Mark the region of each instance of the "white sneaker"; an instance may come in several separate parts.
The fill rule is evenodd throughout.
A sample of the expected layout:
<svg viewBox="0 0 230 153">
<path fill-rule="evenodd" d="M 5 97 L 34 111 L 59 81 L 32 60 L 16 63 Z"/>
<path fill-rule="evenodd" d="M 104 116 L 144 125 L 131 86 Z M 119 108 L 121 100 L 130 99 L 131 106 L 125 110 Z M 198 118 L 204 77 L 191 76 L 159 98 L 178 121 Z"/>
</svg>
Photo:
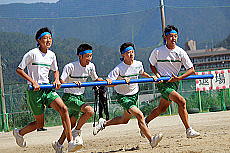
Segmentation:
<svg viewBox="0 0 230 153">
<path fill-rule="evenodd" d="M 26 147 L 26 143 L 23 137 L 23 135 L 22 137 L 19 133 L 19 129 L 15 129 L 14 128 L 13 133 L 14 138 L 15 136 L 16 142 L 20 147 Z"/>
<path fill-rule="evenodd" d="M 193 138 L 201 135 L 200 134 L 200 133 L 196 131 L 190 127 L 191 128 L 186 129 L 186 132 L 187 138 Z"/>
<path fill-rule="evenodd" d="M 93 134 L 94 135 L 98 134 L 98 132 L 103 130 L 105 128 L 104 125 L 104 124 L 106 120 L 102 118 L 100 118 L 97 125 L 94 127 Z"/>
<path fill-rule="evenodd" d="M 82 147 L 77 144 L 73 141 L 70 141 L 68 144 L 68 152 L 74 152 L 82 148 Z"/>
<path fill-rule="evenodd" d="M 152 148 L 156 147 L 158 144 L 162 139 L 163 135 L 160 133 L 161 134 L 157 134 L 153 137 L 152 138 L 150 144 Z"/>
<path fill-rule="evenodd" d="M 83 146 L 83 140 L 81 136 L 81 130 L 77 130 L 75 128 L 72 132 L 73 137 L 73 141 L 78 145 L 79 145 L 79 149 L 81 149 Z"/>
<path fill-rule="evenodd" d="M 53 147 L 56 152 L 57 153 L 64 153 L 63 148 L 65 147 L 62 145 L 60 145 L 58 141 L 54 141 L 52 144 Z"/>
<path fill-rule="evenodd" d="M 145 137 L 144 133 L 140 130 L 140 134 L 144 139 Z M 148 125 L 145 121 L 145 123 L 148 128 Z"/>
</svg>

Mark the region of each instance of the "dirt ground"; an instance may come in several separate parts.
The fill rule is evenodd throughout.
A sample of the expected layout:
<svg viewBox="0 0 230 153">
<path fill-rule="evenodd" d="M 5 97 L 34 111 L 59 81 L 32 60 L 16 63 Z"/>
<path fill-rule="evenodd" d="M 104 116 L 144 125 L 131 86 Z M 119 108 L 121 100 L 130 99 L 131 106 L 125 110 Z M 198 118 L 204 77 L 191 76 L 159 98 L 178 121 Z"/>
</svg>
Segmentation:
<svg viewBox="0 0 230 153">
<path fill-rule="evenodd" d="M 87 124 L 82 128 L 83 133 L 82 134 L 85 147 L 77 152 L 84 153 L 121 153 L 125 152 L 130 153 L 150 153 L 154 152 L 159 153 L 172 153 L 176 152 L 183 153 L 225 153 L 230 152 L 230 111 L 222 111 L 224 112 L 202 113 L 189 115 L 190 123 L 192 127 L 201 133 L 201 137 L 190 139 L 186 139 L 185 131 L 178 115 L 158 117 L 149 124 L 152 134 L 161 132 L 164 135 L 162 140 L 157 147 L 152 149 L 146 139 L 140 136 L 136 119 L 132 119 L 127 125 L 119 125 L 107 127 L 96 136 L 92 136 L 92 124 Z M 27 148 L 21 148 L 17 146 L 11 132 L 4 133 L 0 133 L 0 153 L 50 153 L 54 152 L 50 143 L 59 137 L 62 127 L 58 126 L 56 127 L 48 127 L 48 131 L 44 132 L 33 132 L 25 136 L 27 143 Z"/>
</svg>

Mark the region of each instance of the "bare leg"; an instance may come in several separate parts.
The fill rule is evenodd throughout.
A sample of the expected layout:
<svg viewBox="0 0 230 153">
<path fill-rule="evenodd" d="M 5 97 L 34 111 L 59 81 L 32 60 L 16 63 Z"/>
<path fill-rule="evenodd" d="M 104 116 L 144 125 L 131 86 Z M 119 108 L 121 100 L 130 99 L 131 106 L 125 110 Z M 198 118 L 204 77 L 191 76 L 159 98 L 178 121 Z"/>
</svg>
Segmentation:
<svg viewBox="0 0 230 153">
<path fill-rule="evenodd" d="M 119 116 L 105 122 L 104 126 L 116 125 L 123 124 L 127 124 L 130 119 L 132 116 L 132 114 L 131 114 L 126 111 L 123 112 L 125 113 L 121 116 Z"/>
<path fill-rule="evenodd" d="M 146 125 L 145 122 L 144 116 L 142 112 L 136 107 L 133 107 L 129 109 L 129 112 L 134 116 L 137 118 L 139 127 L 140 129 L 149 141 L 151 141 L 151 136 L 152 138 L 150 131 Z"/>
<path fill-rule="evenodd" d="M 64 129 L 61 135 L 61 136 L 58 141 L 61 146 L 64 142 L 66 138 L 65 131 Z M 73 116 L 71 118 L 70 116 L 71 125 L 71 129 L 73 129 L 75 127 L 77 119 Z"/>
<path fill-rule="evenodd" d="M 78 123 L 76 129 L 76 130 L 80 130 L 81 128 L 86 122 L 93 114 L 93 108 L 90 106 L 86 104 L 85 104 L 81 106 L 81 110 L 84 114 L 79 118 Z M 64 129 L 61 135 L 61 136 L 58 141 L 60 145 L 61 143 L 61 146 L 64 142 L 66 137 Z M 73 116 L 70 117 L 71 125 L 71 129 L 73 129 L 76 125 L 76 123 L 77 119 Z"/>
<path fill-rule="evenodd" d="M 186 129 L 190 127 L 188 121 L 188 113 L 186 107 L 186 101 L 180 94 L 175 91 L 174 91 L 172 92 L 171 92 L 169 96 L 170 100 L 171 100 L 177 103 L 178 105 L 178 112 L 181 119 Z"/>
<path fill-rule="evenodd" d="M 61 98 L 56 98 L 50 105 L 54 110 L 58 111 L 61 117 L 64 130 L 65 130 L 65 133 L 68 141 L 69 143 L 72 139 L 71 123 L 70 120 L 68 110 L 66 106 L 62 100 Z"/>
<path fill-rule="evenodd" d="M 25 136 L 24 135 L 33 131 L 37 129 L 38 128 L 42 128 L 44 125 L 44 114 L 40 114 L 42 115 L 34 115 L 34 117 L 36 121 L 30 123 L 19 131 L 19 133 L 21 136 Z"/>
<path fill-rule="evenodd" d="M 151 114 L 146 117 L 145 121 L 147 124 L 152 120 L 161 114 L 165 112 L 166 112 L 167 109 L 171 103 L 171 102 L 166 100 L 162 98 L 161 97 L 159 105 L 155 108 L 152 110 Z"/>
<path fill-rule="evenodd" d="M 94 112 L 92 107 L 86 104 L 84 104 L 81 106 L 81 110 L 83 113 L 79 119 L 77 125 L 75 129 L 78 130 L 80 130 L 82 126 L 86 123 L 89 118 L 93 116 Z"/>
</svg>

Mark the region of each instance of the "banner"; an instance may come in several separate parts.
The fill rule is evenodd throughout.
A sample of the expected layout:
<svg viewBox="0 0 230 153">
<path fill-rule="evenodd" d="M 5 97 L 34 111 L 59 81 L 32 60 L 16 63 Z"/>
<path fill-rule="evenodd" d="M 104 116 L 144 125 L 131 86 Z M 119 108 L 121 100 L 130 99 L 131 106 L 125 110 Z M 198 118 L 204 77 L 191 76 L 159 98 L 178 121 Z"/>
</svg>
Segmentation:
<svg viewBox="0 0 230 153">
<path fill-rule="evenodd" d="M 230 88 L 230 69 L 227 69 L 223 70 L 217 70 L 202 72 L 196 72 L 197 75 L 209 74 L 213 74 L 214 76 L 214 78 L 212 79 L 196 79 L 196 91 L 201 91 L 212 90 L 212 89 L 214 90 Z"/>
<path fill-rule="evenodd" d="M 196 91 L 202 91 L 211 90 L 212 88 L 212 79 L 196 79 Z M 196 75 L 198 75 L 211 74 L 211 72 L 209 71 L 205 72 L 196 72 Z"/>
</svg>

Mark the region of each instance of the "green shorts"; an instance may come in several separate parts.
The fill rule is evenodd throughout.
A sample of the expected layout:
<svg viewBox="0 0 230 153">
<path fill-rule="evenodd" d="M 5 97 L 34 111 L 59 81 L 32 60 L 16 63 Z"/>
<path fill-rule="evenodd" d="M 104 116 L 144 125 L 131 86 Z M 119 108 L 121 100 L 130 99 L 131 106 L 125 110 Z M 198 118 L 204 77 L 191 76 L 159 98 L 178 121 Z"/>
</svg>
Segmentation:
<svg viewBox="0 0 230 153">
<path fill-rule="evenodd" d="M 44 113 L 44 108 L 46 105 L 48 108 L 51 103 L 51 102 L 55 100 L 55 99 L 61 97 L 53 90 L 41 90 L 37 91 L 29 90 L 27 92 L 28 96 L 28 100 L 27 101 L 34 115 L 40 115 Z"/>
<path fill-rule="evenodd" d="M 137 107 L 138 93 L 137 93 L 133 95 L 125 95 L 117 94 L 117 102 L 126 110 L 127 110 L 135 106 Z"/>
<path fill-rule="evenodd" d="M 162 98 L 164 98 L 165 100 L 172 101 L 170 100 L 169 99 L 169 95 L 172 91 L 176 91 L 178 90 L 179 82 L 164 82 L 166 83 L 162 83 L 156 84 L 157 87 L 159 92 L 162 94 Z"/>
<path fill-rule="evenodd" d="M 79 114 L 81 110 L 81 107 L 84 103 L 85 105 L 85 100 L 83 95 L 76 95 L 68 93 L 64 93 L 62 97 L 63 100 L 67 107 L 69 112 L 69 116 L 73 116 L 77 118 L 79 117 Z"/>
</svg>

